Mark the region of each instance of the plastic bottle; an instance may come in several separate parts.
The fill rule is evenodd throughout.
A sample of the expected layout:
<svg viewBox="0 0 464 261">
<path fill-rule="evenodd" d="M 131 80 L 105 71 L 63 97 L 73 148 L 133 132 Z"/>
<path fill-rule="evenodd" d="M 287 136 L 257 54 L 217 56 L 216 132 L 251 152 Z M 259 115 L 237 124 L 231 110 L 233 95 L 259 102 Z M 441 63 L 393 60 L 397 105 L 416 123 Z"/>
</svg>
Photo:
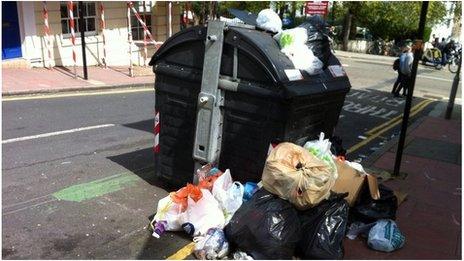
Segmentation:
<svg viewBox="0 0 464 261">
<path fill-rule="evenodd" d="M 155 223 L 154 230 L 152 234 L 152 236 L 156 238 L 160 238 L 161 235 L 166 231 L 167 223 L 166 221 L 159 221 Z"/>
</svg>

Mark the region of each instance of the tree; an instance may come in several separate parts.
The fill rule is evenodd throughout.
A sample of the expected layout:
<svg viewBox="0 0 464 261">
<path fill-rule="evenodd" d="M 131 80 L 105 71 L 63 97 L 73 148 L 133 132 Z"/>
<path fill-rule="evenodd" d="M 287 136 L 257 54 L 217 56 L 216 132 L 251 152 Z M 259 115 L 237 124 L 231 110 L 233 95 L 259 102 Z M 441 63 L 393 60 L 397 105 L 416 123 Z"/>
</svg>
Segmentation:
<svg viewBox="0 0 464 261">
<path fill-rule="evenodd" d="M 460 20 L 462 15 L 462 2 L 460 1 L 456 1 L 458 2 L 454 2 L 454 17 L 456 20 Z"/>
<path fill-rule="evenodd" d="M 240 10 L 244 10 L 257 14 L 262 10 L 265 9 L 270 8 L 270 1 L 222 1 L 218 3 L 219 7 L 219 15 L 231 18 L 232 16 L 228 13 L 227 9 L 232 8 L 238 9 Z"/>
<path fill-rule="evenodd" d="M 460 2 L 454 2 L 454 7 L 453 14 L 454 16 L 453 21 L 452 36 L 455 38 L 459 38 L 461 29 L 461 25 L 462 7 L 462 2 L 458 1 Z"/>
<path fill-rule="evenodd" d="M 416 34 L 418 26 L 421 6 L 421 2 L 417 1 L 401 1 L 396 2 L 390 1 L 365 1 L 363 2 L 341 2 L 337 7 L 338 8 L 337 14 L 338 18 L 344 14 L 351 14 L 352 18 L 350 32 L 350 39 L 354 38 L 356 31 L 356 27 L 367 27 L 374 37 L 380 38 L 387 40 L 410 38 L 418 37 Z M 429 7 L 426 26 L 431 27 L 442 22 L 446 15 L 446 9 L 443 2 L 431 1 Z"/>
</svg>

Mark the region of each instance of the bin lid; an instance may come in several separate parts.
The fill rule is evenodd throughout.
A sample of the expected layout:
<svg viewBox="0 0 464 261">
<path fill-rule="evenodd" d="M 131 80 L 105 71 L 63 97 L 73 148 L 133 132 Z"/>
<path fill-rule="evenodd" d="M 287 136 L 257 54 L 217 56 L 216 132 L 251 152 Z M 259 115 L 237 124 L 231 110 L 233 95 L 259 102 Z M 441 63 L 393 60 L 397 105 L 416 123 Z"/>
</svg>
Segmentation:
<svg viewBox="0 0 464 261">
<path fill-rule="evenodd" d="M 272 34 L 260 30 L 230 26 L 225 33 L 224 43 L 234 46 L 251 58 L 266 72 L 274 85 L 286 89 L 287 96 L 296 96 L 329 91 L 340 89 L 345 89 L 349 90 L 350 86 L 348 79 L 346 75 L 336 76 L 329 69 L 325 69 L 321 74 L 315 75 L 310 75 L 303 71 L 296 69 L 291 61 L 285 54 L 280 51 L 280 47 L 277 41 L 273 39 Z M 204 26 L 194 26 L 176 33 L 163 44 L 153 56 L 149 64 L 154 66 L 168 54 L 175 50 L 176 46 L 185 43 L 198 41 L 202 43 L 202 52 L 204 52 L 204 44 L 206 37 L 207 28 Z M 333 55 L 329 61 L 329 66 L 338 66 L 341 68 L 340 62 Z M 338 82 L 342 81 L 344 84 L 326 84 L 332 81 Z M 307 87 L 311 84 L 311 88 Z"/>
</svg>

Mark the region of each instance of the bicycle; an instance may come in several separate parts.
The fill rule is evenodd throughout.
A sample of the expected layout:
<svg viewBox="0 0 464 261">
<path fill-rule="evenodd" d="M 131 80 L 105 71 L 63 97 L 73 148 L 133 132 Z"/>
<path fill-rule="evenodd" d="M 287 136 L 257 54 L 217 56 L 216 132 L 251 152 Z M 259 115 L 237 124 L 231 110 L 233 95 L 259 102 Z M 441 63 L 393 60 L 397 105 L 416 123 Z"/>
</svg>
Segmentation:
<svg viewBox="0 0 464 261">
<path fill-rule="evenodd" d="M 381 55 L 383 55 L 385 52 L 385 45 L 383 41 L 384 40 L 375 40 L 370 46 L 367 51 L 368 54 Z"/>
<path fill-rule="evenodd" d="M 387 43 L 387 48 L 386 48 L 388 56 L 399 57 L 402 53 L 402 51 L 400 46 L 396 45 L 392 42 L 388 42 L 390 43 Z"/>
<path fill-rule="evenodd" d="M 461 61 L 461 50 L 454 50 L 456 51 L 452 51 L 451 56 L 447 62 L 449 71 L 452 73 L 456 73 L 458 69 L 459 66 L 458 66 Z"/>
</svg>

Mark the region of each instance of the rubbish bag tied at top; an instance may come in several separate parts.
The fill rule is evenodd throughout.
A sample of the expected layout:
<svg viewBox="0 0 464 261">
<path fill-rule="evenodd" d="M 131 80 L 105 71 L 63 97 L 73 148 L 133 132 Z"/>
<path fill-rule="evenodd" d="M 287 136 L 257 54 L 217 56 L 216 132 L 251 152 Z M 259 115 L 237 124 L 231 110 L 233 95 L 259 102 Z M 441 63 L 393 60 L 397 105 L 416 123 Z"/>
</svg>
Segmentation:
<svg viewBox="0 0 464 261">
<path fill-rule="evenodd" d="M 298 218 L 297 210 L 288 202 L 270 193 L 262 188 L 255 193 L 250 200 L 242 204 L 224 229 L 227 239 L 231 245 L 236 247 L 250 255 L 255 259 L 292 259 L 297 242 L 300 238 L 301 232 L 300 222 Z"/>
<path fill-rule="evenodd" d="M 326 163 L 315 156 L 305 149 L 292 143 L 284 142 L 275 147 L 267 158 L 263 172 L 262 179 L 263 187 L 270 192 L 290 202 L 298 209 L 303 210 L 316 206 L 319 202 L 329 197 L 331 189 L 335 183 L 336 175 Z"/>
<path fill-rule="evenodd" d="M 221 209 L 219 204 L 209 190 L 201 189 L 202 195 L 203 195 L 196 203 L 192 198 L 188 197 L 188 205 L 185 214 L 186 217 L 185 220 L 192 225 L 194 229 L 193 236 L 205 235 L 209 228 L 223 228 L 225 223 L 224 215 Z"/>
<path fill-rule="evenodd" d="M 199 187 L 192 184 L 187 184 L 186 186 L 182 188 L 175 192 L 170 192 L 170 196 L 173 202 L 180 205 L 183 213 L 187 208 L 189 198 L 196 202 L 202 198 L 202 193 L 200 188 Z"/>
</svg>

